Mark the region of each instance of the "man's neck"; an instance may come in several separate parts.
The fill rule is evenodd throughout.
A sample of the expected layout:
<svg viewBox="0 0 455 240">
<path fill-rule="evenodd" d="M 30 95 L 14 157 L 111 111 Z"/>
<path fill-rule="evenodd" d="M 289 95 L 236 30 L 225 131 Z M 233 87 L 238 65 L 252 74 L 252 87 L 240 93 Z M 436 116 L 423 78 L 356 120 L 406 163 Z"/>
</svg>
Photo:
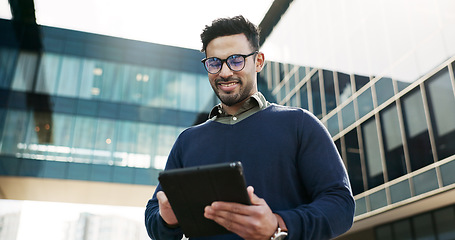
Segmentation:
<svg viewBox="0 0 455 240">
<path fill-rule="evenodd" d="M 231 106 L 228 106 L 222 103 L 221 105 L 223 110 L 226 114 L 233 115 L 234 115 L 238 112 L 242 105 L 245 101 L 245 100 L 241 102 Z"/>
<path fill-rule="evenodd" d="M 252 94 L 251 94 L 246 98 L 242 101 L 235 104 L 231 106 L 227 106 L 226 104 L 222 103 L 221 104 L 223 111 L 227 114 L 231 115 L 235 115 L 241 108 L 247 100 L 251 98 L 251 96 L 257 93 L 257 91 Z"/>
</svg>

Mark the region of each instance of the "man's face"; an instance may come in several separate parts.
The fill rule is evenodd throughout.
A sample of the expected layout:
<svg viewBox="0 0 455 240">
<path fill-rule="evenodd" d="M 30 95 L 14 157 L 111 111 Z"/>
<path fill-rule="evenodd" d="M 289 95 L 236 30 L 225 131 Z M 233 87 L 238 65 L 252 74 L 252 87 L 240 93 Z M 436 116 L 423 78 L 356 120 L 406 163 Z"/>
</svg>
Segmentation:
<svg viewBox="0 0 455 240">
<path fill-rule="evenodd" d="M 208 73 L 210 83 L 215 93 L 224 105 L 228 106 L 241 105 L 248 97 L 257 92 L 257 84 L 256 73 L 262 69 L 263 63 L 263 53 L 259 53 L 245 58 L 245 67 L 240 71 L 232 71 L 224 62 L 220 71 L 215 74 Z M 206 52 L 207 58 L 214 57 L 221 59 L 225 59 L 232 55 L 237 54 L 248 55 L 254 51 L 248 41 L 244 34 L 238 34 L 236 35 L 224 36 L 216 38 L 207 45 Z"/>
</svg>

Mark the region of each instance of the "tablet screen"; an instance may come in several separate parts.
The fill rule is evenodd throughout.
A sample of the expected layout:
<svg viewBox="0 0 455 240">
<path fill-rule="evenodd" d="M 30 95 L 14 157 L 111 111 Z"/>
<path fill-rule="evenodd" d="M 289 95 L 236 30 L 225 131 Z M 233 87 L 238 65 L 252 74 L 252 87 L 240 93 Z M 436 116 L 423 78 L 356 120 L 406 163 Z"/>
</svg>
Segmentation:
<svg viewBox="0 0 455 240">
<path fill-rule="evenodd" d="M 196 237 L 231 233 L 215 222 L 203 216 L 205 207 L 216 201 L 236 202 L 250 205 L 250 200 L 247 192 L 241 162 L 232 162 L 194 167 L 166 170 L 160 173 L 159 178 L 160 183 L 170 203 L 182 229 L 186 237 Z"/>
</svg>

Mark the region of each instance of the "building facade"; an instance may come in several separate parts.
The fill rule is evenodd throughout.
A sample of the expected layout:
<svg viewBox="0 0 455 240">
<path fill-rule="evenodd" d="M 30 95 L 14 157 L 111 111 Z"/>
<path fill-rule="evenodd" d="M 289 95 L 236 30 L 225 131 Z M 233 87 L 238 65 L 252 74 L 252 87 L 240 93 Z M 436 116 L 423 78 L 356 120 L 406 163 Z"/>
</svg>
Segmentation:
<svg viewBox="0 0 455 240">
<path fill-rule="evenodd" d="M 0 183 L 2 198 L 29 200 L 58 201 L 143 206 L 157 184 L 157 174 L 164 166 L 169 151 L 176 137 L 183 129 L 206 120 L 208 112 L 217 102 L 200 61 L 204 54 L 197 51 L 42 26 L 17 28 L 12 21 L 0 20 L 0 32 L 7 33 L 0 41 Z M 455 82 L 454 78 L 455 58 L 451 58 L 427 74 L 413 82 L 406 82 L 381 76 L 364 76 L 269 61 L 259 76 L 259 87 L 269 101 L 308 109 L 323 122 L 332 136 L 347 168 L 356 202 L 356 214 L 354 227 L 339 239 L 455 239 L 455 233 L 455 99 Z M 140 192 L 139 201 L 120 200 L 122 195 L 133 195 Z M 113 189 L 114 194 L 108 198 L 104 197 L 106 189 Z M 135 192 L 133 187 L 146 186 Z M 30 39 L 26 32 L 35 32 Z"/>
<path fill-rule="evenodd" d="M 356 202 L 355 222 L 353 228 L 339 239 L 455 239 L 455 174 L 455 82 L 454 77 L 455 57 L 452 57 L 430 72 L 413 82 L 407 82 L 380 76 L 362 76 L 320 69 L 269 62 L 261 74 L 278 103 L 285 105 L 306 108 L 322 120 L 330 133 L 346 165 Z"/>
</svg>

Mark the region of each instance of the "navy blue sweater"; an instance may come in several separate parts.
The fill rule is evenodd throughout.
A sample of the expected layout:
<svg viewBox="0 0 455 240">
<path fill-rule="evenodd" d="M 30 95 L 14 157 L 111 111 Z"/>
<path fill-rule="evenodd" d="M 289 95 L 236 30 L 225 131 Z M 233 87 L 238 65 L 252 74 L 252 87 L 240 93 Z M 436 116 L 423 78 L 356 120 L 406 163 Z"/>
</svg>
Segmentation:
<svg viewBox="0 0 455 240">
<path fill-rule="evenodd" d="M 292 240 L 313 239 L 330 239 L 347 231 L 352 225 L 355 204 L 351 192 L 346 170 L 329 134 L 319 120 L 304 109 L 285 107 L 274 104 L 234 125 L 223 124 L 210 120 L 200 125 L 192 127 L 182 132 L 176 141 L 169 156 L 166 169 L 178 168 L 225 162 L 242 161 L 246 183 L 254 187 L 256 195 L 265 200 L 272 210 L 282 216 L 288 228 L 288 239 Z M 160 214 L 155 192 L 154 197 L 148 201 L 145 215 L 146 227 L 150 237 L 154 239 L 181 239 L 182 235 L 180 228 L 172 229 L 165 226 Z M 236 235 L 227 235 L 201 238 L 197 239 L 242 239 Z M 162 187 L 158 186 L 156 191 L 160 191 Z"/>
</svg>

